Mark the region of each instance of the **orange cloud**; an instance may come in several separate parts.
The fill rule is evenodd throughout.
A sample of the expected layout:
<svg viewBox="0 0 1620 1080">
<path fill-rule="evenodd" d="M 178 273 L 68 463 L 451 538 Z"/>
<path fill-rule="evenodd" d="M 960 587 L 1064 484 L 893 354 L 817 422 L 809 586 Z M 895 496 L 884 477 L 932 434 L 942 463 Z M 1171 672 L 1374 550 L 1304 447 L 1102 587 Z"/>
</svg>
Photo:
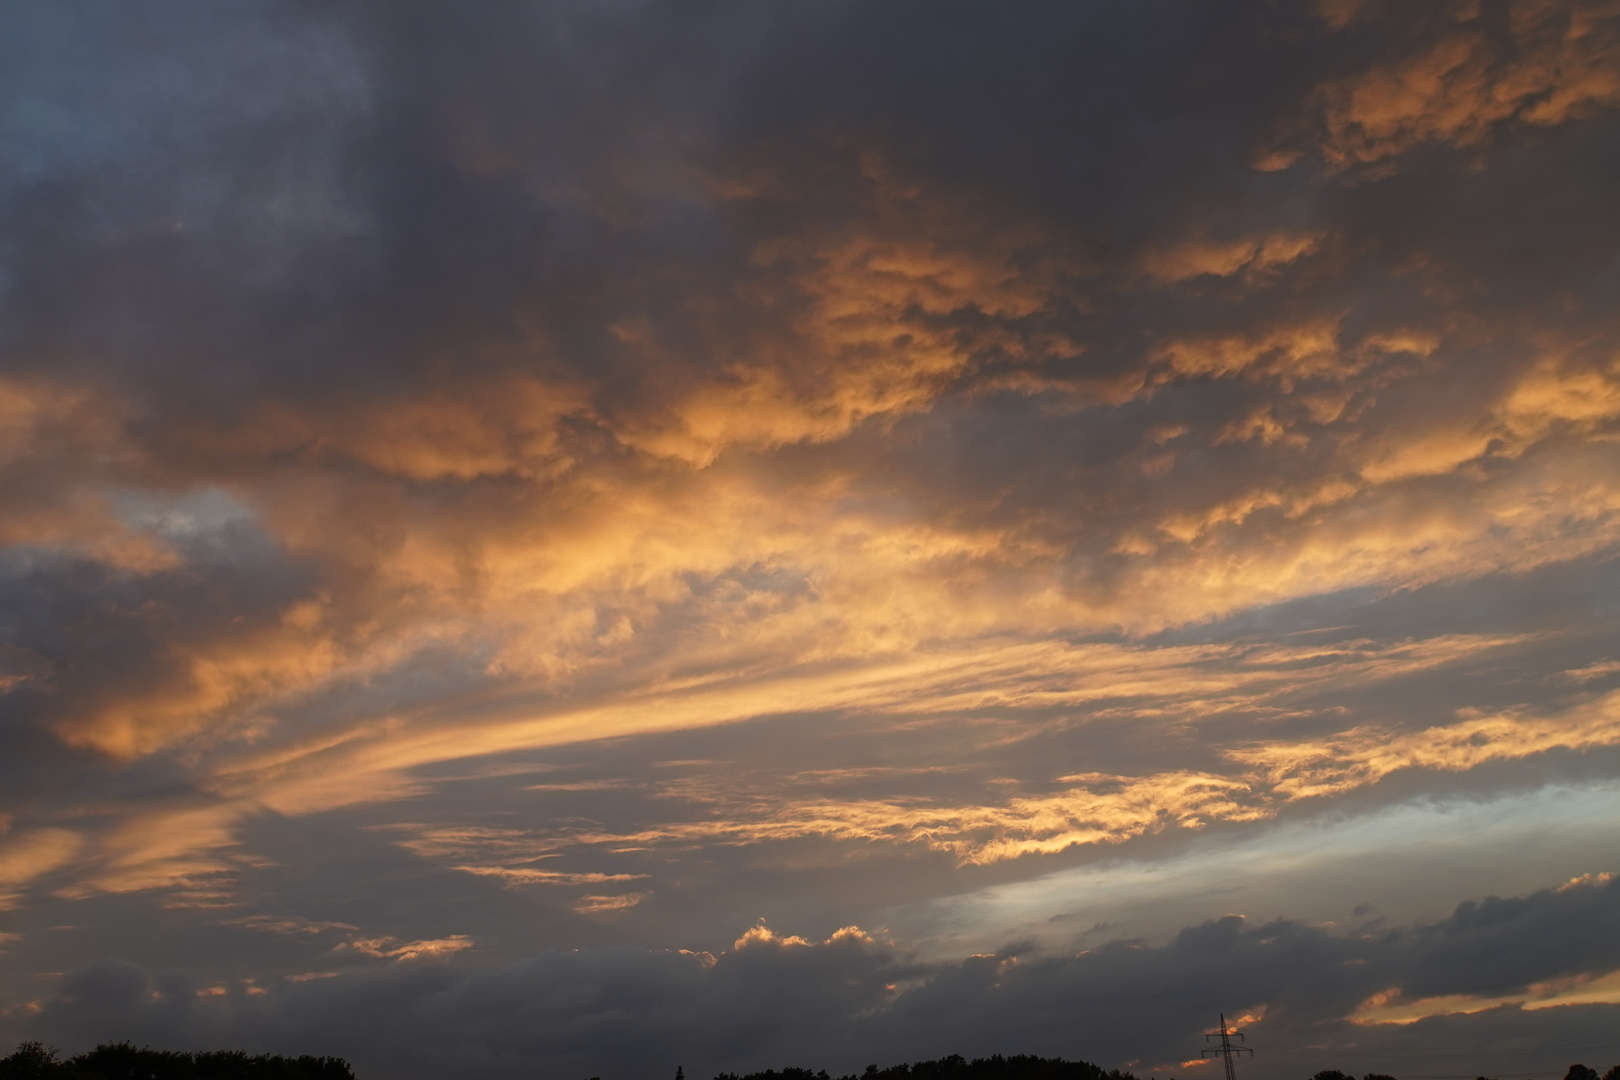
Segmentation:
<svg viewBox="0 0 1620 1080">
<path fill-rule="evenodd" d="M 69 864 L 85 844 L 83 834 L 68 829 L 47 827 L 12 835 L 0 841 L 0 909 L 6 908 L 16 895 L 12 890 L 21 889 L 37 879 Z"/>
<path fill-rule="evenodd" d="M 1408 999 L 1398 987 L 1372 995 L 1361 1003 L 1347 1019 L 1358 1025 L 1405 1025 L 1436 1016 L 1475 1013 L 1511 1005 L 1529 1011 L 1572 1005 L 1605 1004 L 1620 1004 L 1620 970 L 1606 973 L 1580 975 L 1530 984 L 1520 993 L 1495 996 L 1480 996 L 1461 994 Z"/>
<path fill-rule="evenodd" d="M 235 738 L 251 738 L 255 727 L 263 727 L 263 712 L 276 702 L 319 685 L 337 669 L 340 660 L 334 641 L 300 622 L 300 609 L 292 610 L 283 624 L 223 641 L 174 647 L 179 676 L 145 695 L 125 694 L 85 714 L 69 715 L 57 724 L 57 733 L 70 745 L 87 746 L 124 760 L 139 757 L 216 725 L 227 726 Z"/>
<path fill-rule="evenodd" d="M 1365 642 L 1305 649 L 1210 646 L 1155 649 L 1107 644 L 1072 646 L 1055 642 L 965 646 L 855 667 L 719 678 L 690 685 L 654 685 L 617 700 L 545 714 L 478 719 L 466 714 L 451 722 L 385 725 L 343 741 L 314 740 L 301 752 L 292 748 L 237 757 L 216 774 L 211 785 L 220 795 L 264 804 L 284 813 L 302 813 L 381 798 L 416 788 L 401 773 L 434 762 L 593 739 L 721 724 L 786 712 L 814 712 L 855 708 L 904 715 L 1001 708 L 1073 707 L 1105 699 L 1139 699 L 1141 716 L 1162 716 L 1173 701 L 1199 710 L 1262 706 L 1269 696 L 1342 680 L 1364 681 L 1427 669 L 1510 643 L 1510 638 L 1450 636 L 1381 648 Z M 446 856 L 474 842 L 499 850 L 509 835 L 500 830 L 461 827 L 419 839 Z"/>
<path fill-rule="evenodd" d="M 421 959 L 435 959 L 473 948 L 473 943 L 466 935 L 454 934 L 443 938 L 405 941 L 390 936 L 356 939 L 339 946 L 338 949 L 349 949 L 369 957 L 406 962 Z"/>
<path fill-rule="evenodd" d="M 1176 283 L 1207 275 L 1227 277 L 1241 273 L 1250 277 L 1258 277 L 1287 265 L 1314 252 L 1322 239 L 1321 235 L 1312 233 L 1277 233 L 1265 237 L 1215 241 L 1206 237 L 1147 252 L 1141 260 L 1144 271 L 1159 282 Z"/>
<path fill-rule="evenodd" d="M 1320 797 L 1371 784 L 1395 771 L 1411 768 L 1456 771 L 1472 769 L 1489 762 L 1527 757 L 1554 749 L 1576 749 L 1620 744 L 1620 695 L 1620 690 L 1558 714 L 1542 717 L 1519 712 L 1471 716 L 1459 722 L 1407 734 L 1362 727 L 1325 740 L 1263 746 L 1227 752 L 1230 758 L 1261 771 L 1277 794 L 1288 800 Z"/>
<path fill-rule="evenodd" d="M 273 402 L 254 410 L 246 423 L 227 428 L 194 424 L 176 433 L 190 452 L 255 461 L 276 455 L 308 465 L 336 468 L 360 466 L 384 475 L 417 482 L 448 481 L 468 482 L 484 478 L 513 477 L 536 482 L 556 477 L 574 464 L 558 428 L 563 419 L 591 411 L 581 388 L 535 377 L 503 374 L 434 387 L 426 394 L 398 394 L 379 400 L 298 410 Z"/>
<path fill-rule="evenodd" d="M 707 845 L 742 845 L 815 836 L 864 843 L 915 844 L 954 855 L 960 864 L 986 864 L 1081 846 L 1119 843 L 1167 828 L 1198 829 L 1211 822 L 1266 821 L 1287 803 L 1341 794 L 1406 769 L 1464 771 L 1495 761 L 1521 759 L 1550 751 L 1620 744 L 1620 695 L 1620 690 L 1562 713 L 1466 716 L 1456 723 L 1410 732 L 1364 727 L 1324 740 L 1272 741 L 1223 753 L 1243 771 L 1231 776 L 1178 770 L 1138 777 L 1084 774 L 1059 778 L 1071 786 L 1046 795 L 1014 797 L 991 803 L 956 803 L 927 799 L 838 799 L 798 796 L 776 784 L 767 791 L 732 782 L 682 786 L 680 796 L 709 804 L 704 819 L 621 832 L 568 829 L 555 831 L 420 829 L 402 844 L 429 858 L 516 855 L 533 860 L 574 848 L 640 849 Z M 1307 652 L 1257 657 L 1292 673 L 1306 671 Z M 589 875 L 534 872 L 534 881 L 583 882 Z M 1331 649 L 1325 658 L 1337 677 L 1355 678 L 1334 661 Z M 1404 667 L 1399 658 L 1379 673 L 1390 678 Z M 1405 657 L 1413 671 L 1436 657 Z M 492 868 L 478 871 L 505 878 L 511 871 Z"/>
<path fill-rule="evenodd" d="M 458 870 L 479 876 L 497 877 L 509 885 L 543 884 L 552 885 L 593 885 L 646 879 L 645 874 L 610 874 L 593 872 L 573 873 L 540 870 L 524 867 L 478 866 L 457 866 Z"/>
<path fill-rule="evenodd" d="M 0 546 L 33 546 L 75 553 L 117 568 L 144 573 L 170 568 L 178 563 L 172 543 L 121 518 L 114 504 L 120 474 L 138 478 L 149 468 L 147 456 L 123 437 L 126 413 L 98 389 L 45 378 L 0 378 L 0 490 L 5 493 L 6 513 L 0 517 Z"/>
<path fill-rule="evenodd" d="M 175 906 L 223 907 L 231 904 L 234 873 L 239 867 L 225 855 L 240 843 L 235 832 L 245 808 L 224 804 L 202 804 L 134 816 L 118 822 L 82 853 L 84 865 L 78 881 L 57 891 L 59 896 L 79 898 L 100 893 L 123 893 L 150 890 L 169 890 Z"/>
<path fill-rule="evenodd" d="M 1506 29 L 1512 48 L 1499 50 L 1492 35 L 1473 26 L 1478 16 L 1459 18 L 1416 52 L 1377 65 L 1357 75 L 1323 85 L 1318 92 L 1325 135 L 1320 149 L 1328 161 L 1339 167 L 1383 161 L 1426 141 L 1447 141 L 1467 148 L 1485 143 L 1496 125 L 1509 121 L 1542 126 L 1563 123 L 1620 103 L 1620 9 L 1608 1 L 1563 3 L 1550 0 L 1519 0 L 1510 7 Z"/>
<path fill-rule="evenodd" d="M 613 914 L 625 911 L 636 906 L 650 894 L 642 892 L 616 895 L 596 895 L 583 897 L 572 907 L 576 912 L 586 915 L 600 915 Z"/>
<path fill-rule="evenodd" d="M 1138 780 L 1115 777 L 1084 777 L 1092 786 L 1077 786 L 1051 796 L 1012 799 L 1002 806 L 935 805 L 922 800 L 910 804 L 886 800 L 790 803 L 763 820 L 664 828 L 621 838 L 627 843 L 715 841 L 734 843 L 807 836 L 870 842 L 916 843 L 955 855 L 961 864 L 988 864 L 1025 855 L 1058 852 L 1074 846 L 1120 842 L 1170 826 L 1196 829 L 1213 820 L 1257 820 L 1266 812 L 1241 804 L 1233 795 L 1248 790 L 1244 783 L 1213 775 L 1178 772 Z"/>
<path fill-rule="evenodd" d="M 1010 489 L 966 507 L 895 465 L 827 456 L 807 465 L 783 448 L 836 442 L 872 421 L 918 416 L 998 362 L 983 385 L 1069 409 L 1039 365 L 1084 352 L 1037 323 L 1058 309 L 1090 312 L 1093 266 L 1062 251 L 1063 238 L 865 162 L 859 220 L 760 239 L 738 312 L 737 347 L 706 364 L 686 364 L 652 322 L 625 313 L 611 328 L 617 346 L 676 373 L 649 401 L 612 406 L 582 380 L 470 368 L 465 380 L 402 386 L 383 400 L 263 405 L 236 424 L 178 422 L 149 446 L 103 398 L 46 381 L 0 383 L 0 467 L 24 469 L 63 447 L 139 473 L 155 445 L 218 484 L 255 527 L 320 578 L 259 623 L 234 623 L 204 640 L 165 640 L 163 668 L 52 717 L 61 739 L 125 761 L 167 749 L 185 755 L 209 806 L 132 816 L 90 847 L 82 889 L 188 888 L 197 903 L 220 893 L 239 822 L 254 812 L 308 813 L 426 790 L 410 770 L 455 758 L 735 722 L 786 712 L 856 710 L 912 719 L 959 710 L 1108 708 L 1148 723 L 1224 709 L 1275 709 L 1286 690 L 1430 669 L 1504 641 L 1457 637 L 1308 657 L 1301 650 L 1167 649 L 1065 643 L 1098 631 L 1139 634 L 1359 585 L 1386 590 L 1535 568 L 1608 550 L 1620 537 L 1610 426 L 1620 412 L 1615 366 L 1563 341 L 1538 341 L 1487 405 L 1414 420 L 1378 411 L 1412 373 L 1450 363 L 1445 335 L 1421 326 L 1352 334 L 1351 306 L 1298 305 L 1236 323 L 1168 324 L 1110 380 L 1133 408 L 1149 408 L 1179 380 L 1218 379 L 1249 396 L 1208 427 L 1169 417 L 1096 490 L 1054 468 L 1063 496 L 1025 506 Z M 1402 767 L 1473 768 L 1466 745 L 1355 730 L 1318 742 L 1245 749 L 1242 778 L 1179 770 L 978 805 L 783 799 L 766 822 L 781 833 L 900 839 L 982 862 L 1266 813 L 1268 801 L 1345 791 Z M 1322 91 L 1335 162 L 1379 161 L 1427 138 L 1473 145 L 1502 117 L 1552 124 L 1613 101 L 1604 79 L 1615 35 L 1599 7 L 1519 4 L 1513 26 L 1524 55 L 1503 60 L 1463 23 L 1417 53 Z M 1129 254 L 1122 277 L 1142 289 L 1219 276 L 1234 286 L 1264 284 L 1336 244 L 1333 230 L 1254 226 L 1224 234 L 1196 222 L 1183 241 Z M 176 545 L 92 484 L 6 521 L 9 541 L 89 554 L 138 578 L 178 567 Z M 287 721 L 321 694 L 374 683 L 431 648 L 462 659 L 486 683 L 309 729 Z M 531 869 L 490 835 L 467 838 L 458 866 L 512 883 L 584 885 L 616 878 Z M 1253 454 L 1213 484 L 1186 481 L 1182 463 L 1215 450 Z M 1600 745 L 1598 733 L 1556 719 L 1533 747 Z M 1484 727 L 1467 735 L 1502 750 L 1508 735 Z M 0 693 L 37 680 L 5 672 Z M 761 199 L 775 180 L 729 194 Z"/>
<path fill-rule="evenodd" d="M 764 947 L 785 948 L 812 947 L 817 944 L 797 935 L 779 935 L 768 927 L 764 919 L 760 919 L 757 923 L 742 934 L 733 944 L 733 950 Z M 836 930 L 820 943 L 824 946 L 846 941 L 869 945 L 875 943 L 875 939 L 857 926 L 851 925 Z"/>
<path fill-rule="evenodd" d="M 1015 335 L 965 334 L 961 326 L 941 319 L 966 314 L 1007 321 L 1034 314 L 1053 299 L 1051 259 L 1028 257 L 1042 252 L 1047 240 L 1034 228 L 1004 228 L 988 232 L 963 230 L 964 207 L 914 190 L 878 198 L 879 210 L 864 226 L 832 237 L 774 239 L 761 245 L 754 259 L 764 275 L 784 274 L 806 303 L 786 328 L 791 336 L 766 348 L 763 355 L 734 363 L 681 396 L 668 410 L 670 421 L 646 420 L 618 431 L 627 444 L 703 468 L 729 447 L 763 450 L 798 442 L 820 442 L 842 437 L 867 418 L 900 415 L 926 409 L 975 363 L 974 354 L 990 341 L 1018 352 L 1024 348 Z M 758 298 L 768 307 L 788 304 L 788 297 L 767 293 Z"/>
<path fill-rule="evenodd" d="M 1178 375 L 1228 377 L 1241 375 L 1276 378 L 1291 386 L 1294 380 L 1322 377 L 1343 379 L 1354 375 L 1361 365 L 1338 349 L 1336 321 L 1316 319 L 1294 326 L 1271 328 L 1241 335 L 1181 340 L 1166 346 L 1162 355 L 1171 370 Z"/>
</svg>

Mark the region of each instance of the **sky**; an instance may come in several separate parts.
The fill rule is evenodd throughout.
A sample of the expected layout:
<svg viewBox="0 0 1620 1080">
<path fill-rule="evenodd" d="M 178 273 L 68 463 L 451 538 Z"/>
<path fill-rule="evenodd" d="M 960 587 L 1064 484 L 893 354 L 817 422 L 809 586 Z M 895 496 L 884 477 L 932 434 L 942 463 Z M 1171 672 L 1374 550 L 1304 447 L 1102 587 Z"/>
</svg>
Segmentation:
<svg viewBox="0 0 1620 1080">
<path fill-rule="evenodd" d="M 33 1038 L 75 1053 L 102 1041 L 345 1056 L 364 1080 L 478 1076 L 626 1080 L 798 1066 L 838 1073 L 955 1053 L 1062 1055 L 1165 1080 L 1221 1076 L 1200 1054 L 1222 1013 L 1248 1036 L 1243 1080 L 1304 1080 L 1316 1072 L 1547 1080 L 1620 1061 L 1620 22 L 1617 0 L 479 0 L 12 0 L 0 10 L 0 1046 Z"/>
</svg>

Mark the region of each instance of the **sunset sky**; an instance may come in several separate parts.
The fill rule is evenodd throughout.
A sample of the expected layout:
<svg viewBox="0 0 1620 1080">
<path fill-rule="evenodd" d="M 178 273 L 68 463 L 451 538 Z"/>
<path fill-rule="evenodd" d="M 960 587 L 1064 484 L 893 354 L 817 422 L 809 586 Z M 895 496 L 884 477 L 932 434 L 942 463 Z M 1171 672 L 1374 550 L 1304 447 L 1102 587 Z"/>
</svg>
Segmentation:
<svg viewBox="0 0 1620 1080">
<path fill-rule="evenodd" d="M 25 1038 L 77 1052 L 101 1041 L 346 1056 L 364 1080 L 478 1077 L 649 1080 L 796 1065 L 839 1072 L 951 1054 L 1060 1054 L 1167 1080 L 1218 1080 L 1199 1053 L 1222 1011 L 1249 1036 L 1244 1080 L 1304 1080 L 1316 1071 L 1519 1080 L 1620 1061 L 1620 119 L 1620 0 L 11 0 L 0 8 L 0 1055 Z"/>
</svg>

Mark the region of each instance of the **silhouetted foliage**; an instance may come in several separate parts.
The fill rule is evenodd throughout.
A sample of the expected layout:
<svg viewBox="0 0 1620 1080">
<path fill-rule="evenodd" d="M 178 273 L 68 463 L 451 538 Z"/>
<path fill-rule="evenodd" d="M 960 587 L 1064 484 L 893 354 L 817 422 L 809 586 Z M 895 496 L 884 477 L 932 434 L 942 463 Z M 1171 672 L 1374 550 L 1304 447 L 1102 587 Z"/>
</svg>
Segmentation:
<svg viewBox="0 0 1620 1080">
<path fill-rule="evenodd" d="M 346 1060 L 334 1057 L 300 1056 L 296 1058 L 231 1051 L 193 1053 L 151 1050 L 126 1043 L 98 1045 L 95 1049 L 61 1062 L 56 1052 L 36 1042 L 24 1042 L 12 1055 L 0 1060 L 0 1080 L 356 1080 Z"/>
<path fill-rule="evenodd" d="M 1000 1055 L 968 1061 L 958 1054 L 939 1059 L 881 1068 L 870 1064 L 860 1076 L 850 1074 L 836 1080 L 1137 1080 L 1132 1073 L 1105 1069 L 1089 1062 L 1021 1055 L 1006 1057 Z M 825 1070 L 817 1071 L 792 1067 L 781 1070 L 770 1070 L 740 1076 L 734 1073 L 720 1073 L 714 1080 L 833 1080 Z"/>
<path fill-rule="evenodd" d="M 1315 1074 L 1310 1080 L 1355 1080 L 1354 1077 L 1338 1070 L 1324 1070 Z"/>
<path fill-rule="evenodd" d="M 1597 1071 L 1580 1063 L 1571 1065 L 1565 1075 L 1564 1080 L 1600 1080 Z"/>
<path fill-rule="evenodd" d="M 61 1078 L 79 1076 L 71 1068 L 57 1060 L 57 1051 L 37 1041 L 27 1041 L 18 1045 L 14 1052 L 0 1061 L 0 1080 L 57 1080 Z"/>
</svg>

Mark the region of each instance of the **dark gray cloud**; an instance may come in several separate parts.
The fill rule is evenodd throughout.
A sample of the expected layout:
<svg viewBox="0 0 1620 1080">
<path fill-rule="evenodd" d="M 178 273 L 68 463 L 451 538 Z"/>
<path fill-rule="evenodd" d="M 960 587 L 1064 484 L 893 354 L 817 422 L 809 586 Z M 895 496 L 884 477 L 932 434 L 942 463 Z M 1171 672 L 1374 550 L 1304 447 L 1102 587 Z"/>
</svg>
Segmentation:
<svg viewBox="0 0 1620 1080">
<path fill-rule="evenodd" d="M 295 983 L 210 985 L 185 971 L 154 972 L 112 959 L 67 975 L 31 1018 L 10 1020 L 15 1031 L 77 1045 L 108 1036 L 165 1044 L 225 1042 L 346 1054 L 367 1074 L 438 1077 L 472 1069 L 513 1076 L 534 1072 L 615 1076 L 647 1074 L 682 1062 L 693 1075 L 790 1063 L 854 1071 L 869 1060 L 1022 1050 L 1175 1071 L 1201 1048 L 1211 1001 L 1226 1002 L 1229 1017 L 1264 1004 L 1264 1017 L 1244 1022 L 1259 1051 L 1244 1073 L 1285 1078 L 1336 1066 L 1362 1071 L 1540 1073 L 1603 1040 L 1615 1006 L 1565 1005 L 1525 1012 L 1512 1005 L 1398 1026 L 1354 1027 L 1341 1019 L 1376 993 L 1531 994 L 1530 984 L 1606 973 L 1618 958 L 1603 951 L 1620 904 L 1620 886 L 1610 883 L 1465 904 L 1443 922 L 1406 928 L 1364 926 L 1338 931 L 1286 921 L 1251 926 L 1235 915 L 1188 928 L 1160 947 L 1117 940 L 1077 956 L 1043 955 L 1012 944 L 999 953 L 948 963 L 920 963 L 895 947 L 848 931 L 817 945 L 756 935 L 718 956 L 624 947 L 540 954 L 502 966 L 476 969 L 417 960 Z"/>
<path fill-rule="evenodd" d="M 1466 291 L 1472 315 L 1505 306 L 1519 314 L 1576 293 L 1601 318 L 1613 245 L 1604 196 L 1615 164 L 1607 118 L 1557 126 L 1500 118 L 1485 158 L 1473 143 L 1451 150 L 1443 124 L 1388 176 L 1330 172 L 1309 143 L 1291 169 L 1256 172 L 1254 158 L 1294 122 L 1308 129 L 1319 89 L 1411 57 L 1459 32 L 1490 45 L 1498 79 L 1535 66 L 1538 42 L 1568 24 L 1568 11 L 1515 38 L 1510 4 L 1485 4 L 1476 19 L 1386 8 L 1374 22 L 1339 31 L 1311 11 L 1266 5 L 1036 5 L 1013 19 L 974 5 L 792 8 L 535 5 L 499 3 L 464 11 L 441 5 L 348 6 L 316 12 L 245 3 L 216 25 L 158 6 L 124 14 L 89 36 L 90 17 L 25 7 L 15 39 L 40 45 L 12 74 L 22 91 L 11 125 L 22 153 L 11 186 L 10 362 L 87 365 L 168 416 L 238 410 L 269 393 L 300 408 L 339 412 L 356 396 L 401 394 L 516 366 L 595 382 L 594 410 L 653 408 L 674 389 L 781 336 L 780 315 L 738 294 L 759 243 L 860 225 L 901 226 L 920 198 L 970 206 L 978 243 L 1015 224 L 1037 228 L 1075 274 L 1011 327 L 1015 334 L 1061 333 L 1090 343 L 1078 360 L 1038 357 L 1037 366 L 1084 381 L 1142 367 L 1144 343 L 1190 328 L 1210 330 L 1352 306 L 1347 335 L 1445 320 L 1459 300 L 1422 287 L 1439 278 Z M 1325 235 L 1305 265 L 1271 282 L 1204 280 L 1142 288 L 1142 254 L 1199 239 L 1230 243 L 1276 231 Z M 659 349 L 627 349 L 604 329 L 631 316 L 647 320 Z M 58 63 L 47 58 L 86 37 L 103 62 Z M 971 334 L 975 313 L 964 303 L 944 315 L 944 326 Z M 878 155 L 903 193 L 887 192 L 860 155 Z M 714 198 L 727 182 L 750 197 Z"/>
</svg>

